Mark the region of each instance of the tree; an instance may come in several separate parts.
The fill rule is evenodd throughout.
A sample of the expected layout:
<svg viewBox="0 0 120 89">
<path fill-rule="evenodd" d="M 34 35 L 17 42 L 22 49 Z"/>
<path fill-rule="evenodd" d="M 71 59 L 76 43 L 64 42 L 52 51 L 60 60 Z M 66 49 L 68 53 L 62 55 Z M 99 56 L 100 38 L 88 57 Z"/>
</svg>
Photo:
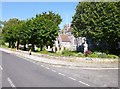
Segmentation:
<svg viewBox="0 0 120 89">
<path fill-rule="evenodd" d="M 23 21 L 21 22 L 20 31 L 20 44 L 24 45 L 24 50 L 26 50 L 26 44 L 28 44 L 30 36 L 30 35 L 29 31 L 30 33 L 29 29 L 30 30 L 28 25 L 27 24 L 28 19 L 27 21 Z"/>
<path fill-rule="evenodd" d="M 3 31 L 3 39 L 6 40 L 4 41 L 9 43 L 9 47 L 11 47 L 11 45 L 13 49 L 15 47 L 15 43 L 17 39 L 18 41 L 18 33 L 19 35 L 18 31 L 18 27 L 20 22 L 17 18 L 12 18 L 14 19 L 9 19 L 9 20 L 3 23 L 4 24 Z"/>
<path fill-rule="evenodd" d="M 59 26 L 58 26 L 62 20 L 61 21 L 61 17 L 57 14 L 51 13 L 53 12 L 47 12 L 49 13 L 44 12 L 44 13 L 37 15 L 36 16 L 36 17 L 29 20 L 27 22 L 28 27 L 30 36 L 30 42 L 32 45 L 32 51 L 34 51 L 34 45 L 38 45 L 40 48 L 42 52 L 42 49 L 44 46 L 51 45 L 52 47 L 53 43 L 53 42 L 58 35 L 58 30 Z"/>
<path fill-rule="evenodd" d="M 105 50 L 105 46 L 109 52 L 114 52 L 113 49 L 114 51 L 117 47 L 120 40 L 120 2 L 81 2 L 77 5 L 76 10 L 76 12 L 74 16 L 73 15 L 72 25 L 73 29 L 73 33 L 76 37 L 83 36 L 89 37 L 93 39 L 95 43 L 96 42 L 101 44 L 99 45 L 103 45 L 104 43 L 104 47 L 103 50 Z"/>
<path fill-rule="evenodd" d="M 2 25 L 3 23 L 0 19 L 0 44 L 3 43 L 2 36 L 2 28 L 3 26 Z"/>
<path fill-rule="evenodd" d="M 26 50 L 26 44 L 32 44 L 32 51 L 35 51 L 34 46 L 36 45 L 40 47 L 42 51 L 42 49 L 43 47 L 48 45 L 52 46 L 56 37 L 58 36 L 59 24 L 60 24 L 62 20 L 60 16 L 61 15 L 56 14 L 52 12 L 47 12 L 49 13 L 44 12 L 44 13 L 38 15 L 37 14 L 35 18 L 32 18 L 25 21 L 21 21 L 16 18 L 13 18 L 5 22 L 4 23 L 3 33 L 3 37 L 5 41 L 5 42 L 9 42 L 9 47 L 11 47 L 11 44 L 13 48 L 16 41 L 17 43 L 17 49 L 19 48 L 19 44 L 23 44 L 24 46 L 24 50 Z"/>
<path fill-rule="evenodd" d="M 17 49 L 19 49 L 19 45 L 21 43 L 22 44 L 25 44 L 21 42 L 25 42 L 27 39 L 28 36 L 26 35 L 26 32 L 27 30 L 25 28 L 26 25 L 25 25 L 25 21 L 24 20 L 19 21 L 18 24 L 15 25 L 16 26 L 16 32 L 14 33 L 15 34 L 15 37 L 17 42 L 17 46 L 16 47 Z M 24 40 L 24 41 L 23 40 Z M 26 44 L 25 45 L 26 45 Z"/>
<path fill-rule="evenodd" d="M 0 28 L 2 28 L 3 23 L 0 19 Z"/>
<path fill-rule="evenodd" d="M 41 52 L 43 47 L 45 45 L 46 46 L 50 45 L 52 47 L 53 46 L 53 42 L 58 35 L 58 26 L 53 22 L 51 20 L 39 18 L 39 21 L 42 22 L 38 25 L 41 25 L 38 32 L 37 38 L 37 42 L 41 49 Z"/>
</svg>

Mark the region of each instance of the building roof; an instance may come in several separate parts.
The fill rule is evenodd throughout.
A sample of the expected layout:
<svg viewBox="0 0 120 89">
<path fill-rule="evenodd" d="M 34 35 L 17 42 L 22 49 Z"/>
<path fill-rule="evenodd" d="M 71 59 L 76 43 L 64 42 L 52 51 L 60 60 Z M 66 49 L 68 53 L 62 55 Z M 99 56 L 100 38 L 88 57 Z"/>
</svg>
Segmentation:
<svg viewBox="0 0 120 89">
<path fill-rule="evenodd" d="M 68 36 L 69 35 L 63 34 L 58 35 L 60 36 L 62 42 L 70 42 L 70 40 Z"/>
</svg>

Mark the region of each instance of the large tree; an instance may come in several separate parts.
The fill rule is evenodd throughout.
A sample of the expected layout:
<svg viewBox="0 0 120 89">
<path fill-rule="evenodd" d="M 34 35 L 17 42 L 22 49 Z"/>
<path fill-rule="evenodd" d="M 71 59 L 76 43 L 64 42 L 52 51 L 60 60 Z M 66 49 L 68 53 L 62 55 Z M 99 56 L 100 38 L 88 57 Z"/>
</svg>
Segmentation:
<svg viewBox="0 0 120 89">
<path fill-rule="evenodd" d="M 58 35 L 59 24 L 60 24 L 62 20 L 60 16 L 61 15 L 56 14 L 52 12 L 47 12 L 49 13 L 44 12 L 44 13 L 36 15 L 36 17 L 31 19 L 26 22 L 27 27 L 29 36 L 29 43 L 33 44 L 32 45 L 32 51 L 34 51 L 34 45 L 36 45 L 40 47 L 42 51 L 42 49 L 43 47 L 49 45 L 51 45 L 52 47 L 53 43 L 53 42 Z"/>
<path fill-rule="evenodd" d="M 73 33 L 76 37 L 83 36 L 89 37 L 93 39 L 95 43 L 96 42 L 102 44 L 100 45 L 105 44 L 103 49 L 103 51 L 105 47 L 110 48 L 106 50 L 110 51 L 108 52 L 113 52 L 117 47 L 118 46 L 118 42 L 120 42 L 120 2 L 80 2 L 77 6 L 76 8 L 76 12 L 74 16 L 73 17 L 72 25 L 73 29 Z"/>
<path fill-rule="evenodd" d="M 2 25 L 3 23 L 0 19 L 0 46 L 2 42 Z"/>
<path fill-rule="evenodd" d="M 24 50 L 26 50 L 26 44 L 28 44 L 29 43 L 30 35 L 31 37 L 30 33 L 29 24 L 27 24 L 28 19 L 27 21 L 21 21 L 20 28 L 19 26 L 20 31 L 19 29 L 20 37 L 19 35 L 20 43 L 20 44 L 24 45 Z"/>
<path fill-rule="evenodd" d="M 49 13 L 44 12 L 44 13 L 36 15 L 36 17 L 29 19 L 25 21 L 21 21 L 16 18 L 13 18 L 5 22 L 4 23 L 3 33 L 3 37 L 5 41 L 5 42 L 9 42 L 9 47 L 11 47 L 11 44 L 13 48 L 16 41 L 17 43 L 17 49 L 19 48 L 19 44 L 23 44 L 24 46 L 24 50 L 26 50 L 25 45 L 28 44 L 32 44 L 32 51 L 35 51 L 34 48 L 35 45 L 39 46 L 41 49 L 41 51 L 43 47 L 48 45 L 52 46 L 56 37 L 58 36 L 59 24 L 60 24 L 62 20 L 60 16 L 61 15 L 56 14 L 52 12 L 47 12 Z"/>
<path fill-rule="evenodd" d="M 52 12 L 48 12 L 47 14 L 46 12 L 38 15 L 36 15 L 36 16 L 35 20 L 36 18 L 36 22 L 38 22 L 37 25 L 39 24 L 40 28 L 39 27 L 38 41 L 36 42 L 39 42 L 39 45 L 41 49 L 41 51 L 43 46 L 49 46 L 47 45 L 53 46 L 54 41 L 58 35 L 59 28 L 59 24 L 60 24 L 62 20 L 60 16 L 61 15 L 56 14 Z"/>
<path fill-rule="evenodd" d="M 9 19 L 9 20 L 3 23 L 4 24 L 3 31 L 3 39 L 6 40 L 4 41 L 9 43 L 9 47 L 13 46 L 12 47 L 12 48 L 15 47 L 15 43 L 18 38 L 18 28 L 19 20 L 16 18 L 12 18 L 14 19 Z"/>
</svg>

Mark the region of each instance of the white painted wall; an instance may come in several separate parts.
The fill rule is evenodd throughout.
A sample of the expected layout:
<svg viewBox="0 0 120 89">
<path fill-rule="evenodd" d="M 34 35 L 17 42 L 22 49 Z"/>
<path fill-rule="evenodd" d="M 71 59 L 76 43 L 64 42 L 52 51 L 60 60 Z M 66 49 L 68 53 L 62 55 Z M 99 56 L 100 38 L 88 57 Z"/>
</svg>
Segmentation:
<svg viewBox="0 0 120 89">
<path fill-rule="evenodd" d="M 62 46 L 68 49 L 71 47 L 70 44 L 70 42 L 61 42 L 61 46 Z"/>
</svg>

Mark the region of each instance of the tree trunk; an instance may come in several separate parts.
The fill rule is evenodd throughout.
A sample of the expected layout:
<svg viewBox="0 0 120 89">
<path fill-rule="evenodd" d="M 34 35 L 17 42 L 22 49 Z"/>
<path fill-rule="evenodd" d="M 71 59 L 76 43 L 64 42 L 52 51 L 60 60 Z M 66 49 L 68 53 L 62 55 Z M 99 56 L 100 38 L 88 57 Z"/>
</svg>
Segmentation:
<svg viewBox="0 0 120 89">
<path fill-rule="evenodd" d="M 24 44 L 24 49 L 22 50 L 26 51 L 26 44 Z"/>
<path fill-rule="evenodd" d="M 17 51 L 19 49 L 19 45 L 20 41 L 19 39 L 17 42 Z"/>
<path fill-rule="evenodd" d="M 42 51 L 43 47 L 44 46 L 40 46 L 40 51 Z"/>
<path fill-rule="evenodd" d="M 11 46 L 11 42 L 9 40 L 9 47 L 8 45 L 9 49 Z"/>
<path fill-rule="evenodd" d="M 16 47 L 15 46 L 14 42 L 12 40 L 12 48 Z"/>
<path fill-rule="evenodd" d="M 79 52 L 78 41 L 78 39 L 76 39 L 77 44 L 76 47 L 76 51 Z"/>
<path fill-rule="evenodd" d="M 34 43 L 32 43 L 32 51 L 34 52 L 35 51 L 34 47 Z"/>
</svg>

